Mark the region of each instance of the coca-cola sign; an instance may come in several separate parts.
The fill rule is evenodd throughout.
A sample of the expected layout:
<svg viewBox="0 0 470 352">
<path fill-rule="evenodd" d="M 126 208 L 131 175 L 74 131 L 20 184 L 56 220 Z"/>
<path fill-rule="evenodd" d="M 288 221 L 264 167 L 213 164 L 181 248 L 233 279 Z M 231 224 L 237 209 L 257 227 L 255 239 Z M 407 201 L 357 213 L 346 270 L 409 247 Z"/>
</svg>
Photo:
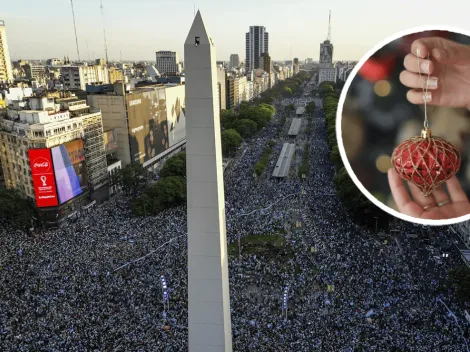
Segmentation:
<svg viewBox="0 0 470 352">
<path fill-rule="evenodd" d="M 50 163 L 46 158 L 40 157 L 34 160 L 32 164 L 33 166 L 34 171 L 39 174 L 42 173 L 44 173 L 50 170 Z"/>
<path fill-rule="evenodd" d="M 32 149 L 28 150 L 28 154 L 30 162 L 31 172 L 34 188 L 37 208 L 48 207 L 53 207 L 58 205 L 58 199 L 52 160 L 51 155 L 51 151 L 46 148 L 41 149 Z"/>
</svg>

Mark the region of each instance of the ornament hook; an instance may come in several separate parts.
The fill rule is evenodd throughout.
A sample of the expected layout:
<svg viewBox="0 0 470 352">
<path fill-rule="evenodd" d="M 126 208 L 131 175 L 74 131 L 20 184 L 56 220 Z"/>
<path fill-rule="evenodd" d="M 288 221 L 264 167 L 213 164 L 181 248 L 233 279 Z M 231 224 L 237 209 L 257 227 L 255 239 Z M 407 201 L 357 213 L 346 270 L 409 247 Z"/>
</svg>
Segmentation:
<svg viewBox="0 0 470 352">
<path fill-rule="evenodd" d="M 424 122 L 424 127 L 427 131 L 429 129 L 429 125 L 427 113 L 427 104 L 428 90 L 430 78 L 430 72 L 427 73 L 426 86 L 424 86 L 424 83 L 422 77 L 420 65 L 421 49 L 417 47 L 416 51 L 418 70 L 418 72 L 423 93 L 424 109 L 424 113 L 425 117 Z M 426 58 L 428 59 L 430 58 L 429 51 Z"/>
</svg>

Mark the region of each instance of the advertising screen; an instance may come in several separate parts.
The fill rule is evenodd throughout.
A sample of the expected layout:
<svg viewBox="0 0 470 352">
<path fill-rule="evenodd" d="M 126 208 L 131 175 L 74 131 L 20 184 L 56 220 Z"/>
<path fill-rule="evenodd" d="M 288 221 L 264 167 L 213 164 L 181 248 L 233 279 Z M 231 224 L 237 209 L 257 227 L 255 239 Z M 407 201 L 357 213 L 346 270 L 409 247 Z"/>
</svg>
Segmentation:
<svg viewBox="0 0 470 352">
<path fill-rule="evenodd" d="M 78 139 L 52 148 L 51 150 L 55 176 L 57 185 L 59 202 L 61 204 L 81 194 L 87 186 L 86 170 L 84 162 L 85 158 L 83 141 Z"/>
<path fill-rule="evenodd" d="M 53 168 L 50 149 L 30 149 L 28 152 L 34 188 L 37 207 L 49 207 L 58 205 L 58 201 Z"/>
<path fill-rule="evenodd" d="M 185 127 L 186 123 L 185 110 L 185 85 L 180 85 L 178 86 L 170 87 L 166 88 L 166 105 L 168 125 L 169 137 L 169 146 L 171 147 L 186 137 L 186 132 Z"/>
<path fill-rule="evenodd" d="M 115 129 L 111 129 L 113 130 L 105 131 L 103 135 L 104 137 L 104 141 L 106 155 L 117 151 L 118 147 L 117 142 L 117 130 Z"/>
<path fill-rule="evenodd" d="M 143 92 L 137 92 L 126 96 L 128 114 L 130 141 L 131 157 L 132 161 L 142 164 L 147 161 L 151 160 L 164 151 L 169 147 L 166 104 L 165 92 L 165 88 L 158 88 Z"/>
</svg>

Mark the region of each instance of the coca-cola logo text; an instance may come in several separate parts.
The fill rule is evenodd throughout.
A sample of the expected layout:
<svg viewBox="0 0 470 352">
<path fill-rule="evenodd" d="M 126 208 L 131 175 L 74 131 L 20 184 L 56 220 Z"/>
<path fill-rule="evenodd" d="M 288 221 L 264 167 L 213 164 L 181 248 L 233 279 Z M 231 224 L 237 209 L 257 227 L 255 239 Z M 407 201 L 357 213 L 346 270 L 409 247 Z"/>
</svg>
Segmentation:
<svg viewBox="0 0 470 352">
<path fill-rule="evenodd" d="M 50 170 L 50 162 L 46 159 L 42 157 L 38 157 L 40 158 L 36 158 L 33 162 L 33 166 L 34 172 L 39 173 L 44 173 Z"/>
</svg>

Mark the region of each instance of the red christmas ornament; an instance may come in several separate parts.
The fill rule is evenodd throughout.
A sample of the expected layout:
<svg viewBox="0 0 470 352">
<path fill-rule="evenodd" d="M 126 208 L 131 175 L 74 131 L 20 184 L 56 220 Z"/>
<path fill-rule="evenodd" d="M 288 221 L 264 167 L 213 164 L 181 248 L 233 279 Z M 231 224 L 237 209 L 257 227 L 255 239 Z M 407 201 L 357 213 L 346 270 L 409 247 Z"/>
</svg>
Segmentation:
<svg viewBox="0 0 470 352">
<path fill-rule="evenodd" d="M 449 142 L 442 138 L 432 136 L 430 130 L 426 128 L 422 130 L 421 137 L 413 137 L 403 142 L 394 149 L 392 156 L 392 163 L 395 169 L 402 178 L 416 185 L 421 191 L 427 197 L 435 188 L 449 179 L 457 173 L 461 164 L 460 152 Z"/>
</svg>

